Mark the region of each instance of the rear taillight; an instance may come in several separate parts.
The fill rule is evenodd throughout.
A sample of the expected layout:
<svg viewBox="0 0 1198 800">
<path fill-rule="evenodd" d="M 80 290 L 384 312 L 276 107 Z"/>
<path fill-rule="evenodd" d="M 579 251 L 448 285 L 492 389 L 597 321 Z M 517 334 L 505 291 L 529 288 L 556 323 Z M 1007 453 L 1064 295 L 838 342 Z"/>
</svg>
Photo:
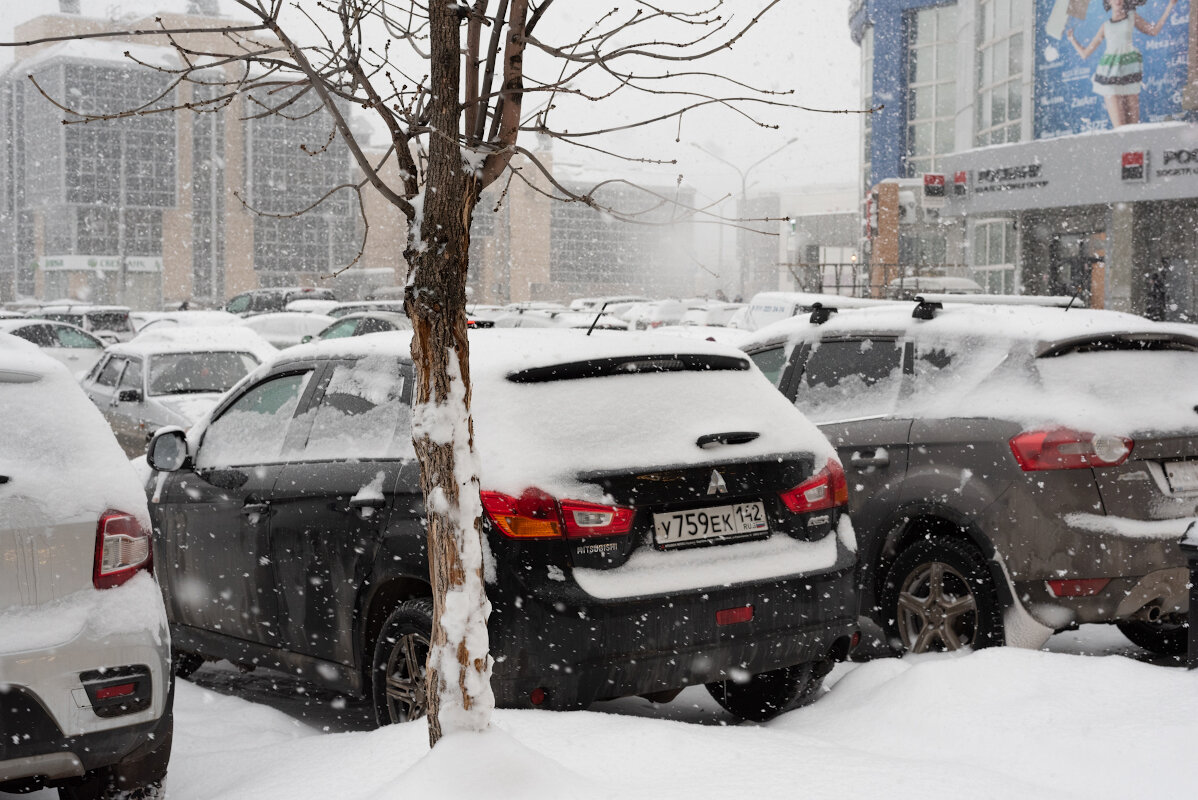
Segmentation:
<svg viewBox="0 0 1198 800">
<path fill-rule="evenodd" d="M 788 509 L 795 513 L 807 513 L 847 505 L 848 501 L 847 481 L 844 471 L 837 461 L 830 459 L 824 468 L 798 486 L 779 495 Z"/>
<path fill-rule="evenodd" d="M 630 531 L 635 513 L 634 509 L 572 500 L 561 500 L 560 506 L 565 526 L 566 536 L 570 538 L 623 535 Z"/>
<path fill-rule="evenodd" d="M 152 552 L 150 535 L 132 515 L 111 510 L 104 513 L 98 524 L 93 571 L 93 585 L 98 589 L 106 589 L 121 585 L 140 570 L 152 571 Z"/>
<path fill-rule="evenodd" d="M 1116 466 L 1123 463 L 1131 453 L 1134 446 L 1134 440 L 1116 436 L 1101 435 L 1064 428 L 1020 433 L 1010 440 L 1010 446 L 1013 454 L 1023 471 L 1056 470 Z"/>
<path fill-rule="evenodd" d="M 529 488 L 518 497 L 491 491 L 481 491 L 482 504 L 492 521 L 507 537 L 520 539 L 581 538 L 622 535 L 630 531 L 635 513 L 634 509 L 575 500 L 557 500 L 539 489 Z"/>
</svg>

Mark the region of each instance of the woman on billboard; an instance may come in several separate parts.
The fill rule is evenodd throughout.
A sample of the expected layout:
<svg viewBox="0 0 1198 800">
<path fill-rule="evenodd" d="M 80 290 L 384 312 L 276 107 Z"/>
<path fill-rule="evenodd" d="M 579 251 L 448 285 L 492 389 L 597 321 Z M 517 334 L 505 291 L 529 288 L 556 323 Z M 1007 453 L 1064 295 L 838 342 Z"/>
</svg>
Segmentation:
<svg viewBox="0 0 1198 800">
<path fill-rule="evenodd" d="M 1134 29 L 1150 36 L 1158 36 L 1178 0 L 1169 0 L 1164 12 L 1155 24 L 1151 24 L 1136 13 L 1135 9 L 1147 0 L 1103 0 L 1103 7 L 1110 15 L 1089 44 L 1082 48 L 1071 29 L 1065 34 L 1083 60 L 1088 59 L 1104 40 L 1108 43 L 1092 78 L 1093 91 L 1102 97 L 1114 128 L 1140 122 L 1139 94 L 1141 90 L 1143 60 L 1133 41 Z"/>
</svg>

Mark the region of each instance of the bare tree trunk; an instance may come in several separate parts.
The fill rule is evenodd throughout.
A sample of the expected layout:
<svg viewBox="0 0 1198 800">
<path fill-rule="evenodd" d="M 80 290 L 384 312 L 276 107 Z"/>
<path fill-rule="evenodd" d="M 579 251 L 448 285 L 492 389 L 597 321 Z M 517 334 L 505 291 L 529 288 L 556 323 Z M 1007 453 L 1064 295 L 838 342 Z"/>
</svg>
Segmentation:
<svg viewBox="0 0 1198 800">
<path fill-rule="evenodd" d="M 445 731 L 486 729 L 494 702 L 491 691 L 486 619 L 490 609 L 484 590 L 477 472 L 470 412 L 469 353 L 465 310 L 470 218 L 479 193 L 477 178 L 466 170 L 459 146 L 460 21 L 451 3 L 429 3 L 431 42 L 431 129 L 427 182 L 409 237 L 407 259 L 412 268 L 404 304 L 415 327 L 411 353 L 417 370 L 415 435 L 427 512 L 430 573 L 434 600 L 434 627 L 428 663 L 428 717 L 430 744 L 435 745 Z"/>
</svg>

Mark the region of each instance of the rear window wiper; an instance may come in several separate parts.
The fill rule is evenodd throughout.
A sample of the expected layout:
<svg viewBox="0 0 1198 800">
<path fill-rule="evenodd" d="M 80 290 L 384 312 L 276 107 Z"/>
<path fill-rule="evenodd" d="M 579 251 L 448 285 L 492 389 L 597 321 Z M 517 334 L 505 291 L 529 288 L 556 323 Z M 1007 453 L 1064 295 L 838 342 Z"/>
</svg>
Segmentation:
<svg viewBox="0 0 1198 800">
<path fill-rule="evenodd" d="M 642 373 L 724 371 L 749 370 L 749 362 L 747 358 L 731 356 L 700 354 L 669 354 L 662 355 L 627 356 L 588 360 L 522 370 L 508 375 L 508 380 L 517 383 L 536 383 Z"/>
</svg>

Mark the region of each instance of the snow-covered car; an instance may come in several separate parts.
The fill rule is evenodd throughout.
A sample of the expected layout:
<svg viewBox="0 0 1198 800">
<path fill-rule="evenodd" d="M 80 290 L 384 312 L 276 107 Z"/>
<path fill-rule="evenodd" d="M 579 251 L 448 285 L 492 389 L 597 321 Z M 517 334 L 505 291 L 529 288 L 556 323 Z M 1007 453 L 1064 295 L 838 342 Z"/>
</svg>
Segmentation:
<svg viewBox="0 0 1198 800">
<path fill-rule="evenodd" d="M 411 322 L 405 314 L 385 311 L 371 311 L 369 312 L 354 312 L 341 316 L 314 336 L 306 336 L 302 339 L 305 343 L 314 339 L 330 339 L 356 336 L 400 330 L 412 330 Z"/>
<path fill-rule="evenodd" d="M 37 319 L 0 319 L 0 331 L 30 342 L 42 349 L 43 353 L 64 364 L 75 377 L 81 377 L 92 369 L 103 353 L 105 343 L 82 329 L 70 324 Z"/>
<path fill-rule="evenodd" d="M 861 604 L 895 647 L 919 651 L 1007 643 L 1038 648 L 1053 632 L 1086 623 L 1115 623 L 1134 643 L 1160 654 L 1185 652 L 1188 572 L 1178 542 L 1198 512 L 1198 328 L 1162 324 L 1124 313 L 1015 304 L 974 303 L 944 297 L 880 308 L 817 312 L 763 329 L 744 347 L 764 373 L 836 444 L 849 476 L 850 508 L 861 545 Z"/>
<path fill-rule="evenodd" d="M 129 342 L 110 346 L 102 358 L 81 382 L 84 390 L 108 421 L 120 445 L 131 458 L 142 455 L 149 437 L 161 426 L 190 427 L 213 407 L 223 393 L 260 364 L 273 358 L 277 350 L 254 332 L 239 325 L 210 328 L 194 327 L 149 329 Z"/>
<path fill-rule="evenodd" d="M 223 309 L 229 313 L 244 316 L 275 312 L 283 312 L 289 303 L 300 299 L 336 301 L 336 296 L 330 289 L 313 287 L 274 287 L 251 290 L 234 296 L 225 305 Z"/>
<path fill-rule="evenodd" d="M 568 328 L 606 330 L 628 330 L 628 323 L 612 315 L 595 311 L 550 310 L 530 309 L 504 312 L 493 320 L 493 328 Z"/>
<path fill-rule="evenodd" d="M 496 701 L 510 707 L 578 708 L 604 698 L 643 695 L 665 702 L 687 685 L 706 684 L 720 703 L 742 717 L 763 718 L 816 693 L 832 662 L 848 654 L 856 637 L 855 550 L 841 467 L 828 441 L 765 381 L 746 356 L 729 346 L 623 333 L 498 329 L 471 335 L 474 424 L 489 561 L 490 633 Z M 187 436 L 175 429 L 158 432 L 147 454 L 157 473 L 147 480 L 172 631 L 182 670 L 196 669 L 203 658 L 275 666 L 343 691 L 372 697 L 380 724 L 424 714 L 423 674 L 432 614 L 420 474 L 411 443 L 413 371 L 408 333 L 320 341 L 287 350 L 232 392 Z"/>
<path fill-rule="evenodd" d="M 137 335 L 153 330 L 174 327 L 213 327 L 240 323 L 241 317 L 222 310 L 209 310 L 198 309 L 160 312 L 132 312 L 131 316 L 137 326 Z"/>
<path fill-rule="evenodd" d="M 29 316 L 74 325 L 109 343 L 129 340 L 135 335 L 135 328 L 130 317 L 130 308 L 123 306 L 80 304 L 45 304 Z"/>
<path fill-rule="evenodd" d="M 145 497 L 132 470 L 100 416 L 62 365 L 40 354 L 34 346 L 0 332 L 0 556 L 0 794 L 57 785 L 63 799 L 153 797 L 166 772 L 171 747 L 172 702 L 167 625 L 160 591 L 152 575 L 151 535 Z"/>
<path fill-rule="evenodd" d="M 367 300 L 338 303 L 324 313 L 328 316 L 339 318 L 351 313 L 379 311 L 405 314 L 403 298 L 395 300 Z"/>
<path fill-rule="evenodd" d="M 315 313 L 289 312 L 258 313 L 242 320 L 242 324 L 260 335 L 276 348 L 285 348 L 302 342 L 305 336 L 315 336 L 335 321 L 333 317 Z"/>
</svg>

